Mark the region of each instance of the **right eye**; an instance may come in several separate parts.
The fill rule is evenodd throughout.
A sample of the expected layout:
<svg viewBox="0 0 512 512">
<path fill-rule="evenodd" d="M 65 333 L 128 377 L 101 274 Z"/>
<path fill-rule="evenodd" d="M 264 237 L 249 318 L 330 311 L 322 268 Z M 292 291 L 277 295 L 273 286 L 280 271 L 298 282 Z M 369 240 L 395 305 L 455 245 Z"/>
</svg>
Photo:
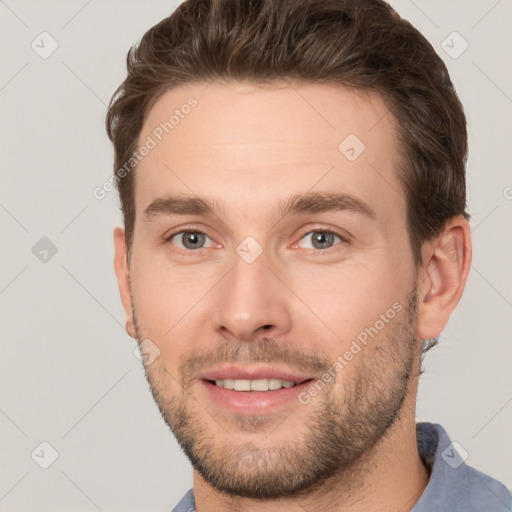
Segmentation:
<svg viewBox="0 0 512 512">
<path fill-rule="evenodd" d="M 212 242 L 206 234 L 199 231 L 184 230 L 171 234 L 166 240 L 181 249 L 186 250 L 195 250 L 213 246 Z M 204 245 L 209 242 L 207 241 L 210 240 L 210 245 Z"/>
</svg>

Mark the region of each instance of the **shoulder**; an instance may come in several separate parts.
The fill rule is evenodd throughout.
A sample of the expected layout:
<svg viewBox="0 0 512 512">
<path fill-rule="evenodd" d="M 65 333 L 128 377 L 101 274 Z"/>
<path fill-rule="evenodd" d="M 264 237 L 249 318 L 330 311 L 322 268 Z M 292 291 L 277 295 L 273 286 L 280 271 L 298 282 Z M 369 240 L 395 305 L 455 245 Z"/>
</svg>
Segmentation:
<svg viewBox="0 0 512 512">
<path fill-rule="evenodd" d="M 458 511 L 471 512 L 512 512 L 512 498 L 508 490 L 503 484 L 491 477 L 466 464 L 467 453 L 461 445 L 451 441 L 446 431 L 439 424 L 425 423 L 419 423 L 417 427 L 418 449 L 425 465 L 431 469 L 431 475 L 427 486 L 412 512 L 430 512 L 434 510 L 454 512 Z"/>
<path fill-rule="evenodd" d="M 193 489 L 190 489 L 183 497 L 180 501 L 172 511 L 173 512 L 195 512 L 195 505 L 193 493 Z"/>
</svg>

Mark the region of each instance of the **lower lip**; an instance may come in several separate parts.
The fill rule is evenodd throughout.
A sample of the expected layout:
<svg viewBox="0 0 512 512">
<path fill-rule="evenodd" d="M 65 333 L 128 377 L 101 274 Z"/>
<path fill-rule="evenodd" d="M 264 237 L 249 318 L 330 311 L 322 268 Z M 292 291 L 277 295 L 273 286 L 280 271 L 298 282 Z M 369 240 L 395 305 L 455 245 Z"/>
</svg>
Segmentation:
<svg viewBox="0 0 512 512">
<path fill-rule="evenodd" d="M 209 396 L 217 403 L 223 407 L 237 413 L 251 415 L 268 413 L 286 404 L 290 403 L 294 400 L 298 402 L 298 395 L 311 385 L 312 379 L 289 388 L 280 388 L 279 390 L 263 391 L 238 391 L 222 388 L 206 380 L 201 380 L 201 385 Z"/>
</svg>

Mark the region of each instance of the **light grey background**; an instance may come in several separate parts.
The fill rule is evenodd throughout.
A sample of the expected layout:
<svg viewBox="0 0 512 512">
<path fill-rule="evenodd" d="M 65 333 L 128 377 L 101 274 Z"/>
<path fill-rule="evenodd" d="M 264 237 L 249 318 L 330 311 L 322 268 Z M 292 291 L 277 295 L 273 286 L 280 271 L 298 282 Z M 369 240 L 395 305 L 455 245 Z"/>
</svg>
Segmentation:
<svg viewBox="0 0 512 512">
<path fill-rule="evenodd" d="M 0 373 L 0 511 L 169 511 L 191 485 L 191 468 L 155 407 L 140 363 L 132 353 L 137 344 L 124 332 L 124 320 L 113 269 L 112 230 L 121 220 L 116 191 L 100 202 L 92 197 L 92 190 L 111 176 L 113 151 L 103 128 L 107 102 L 125 75 L 125 54 L 145 31 L 176 8 L 177 1 L 80 0 L 56 1 L 0 0 L 1 67 L 0 71 L 1 167 L 0 215 L 1 239 L 0 307 L 2 322 Z M 469 200 L 474 247 L 473 266 L 462 302 L 448 325 L 440 345 L 429 353 L 419 392 L 418 419 L 441 423 L 469 455 L 468 463 L 512 486 L 512 403 L 510 368 L 512 352 L 511 216 L 512 210 L 511 142 L 512 76 L 510 63 L 512 2 L 508 0 L 453 1 L 402 0 L 391 2 L 400 13 L 420 29 L 444 58 L 468 115 L 471 150 L 468 171 Z M 51 253 L 34 255 L 31 248 L 45 236 L 59 249 L 53 257 Z M 39 34 L 45 30 L 58 42 L 58 49 L 45 60 L 31 48 L 32 41 L 40 53 L 51 49 L 51 40 Z M 58 452 L 58 459 L 46 470 L 38 465 L 51 462 L 51 449 L 39 443 L 46 441 Z M 470 45 L 467 50 L 455 59 L 465 44 L 455 31 Z"/>
</svg>

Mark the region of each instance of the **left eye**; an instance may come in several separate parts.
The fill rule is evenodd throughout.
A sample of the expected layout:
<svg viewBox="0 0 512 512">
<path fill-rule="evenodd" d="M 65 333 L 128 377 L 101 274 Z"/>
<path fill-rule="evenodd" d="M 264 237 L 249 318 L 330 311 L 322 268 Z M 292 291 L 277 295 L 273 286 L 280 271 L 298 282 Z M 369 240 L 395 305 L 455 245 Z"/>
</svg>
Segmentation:
<svg viewBox="0 0 512 512">
<path fill-rule="evenodd" d="M 329 231 L 313 231 L 308 233 L 303 237 L 299 243 L 299 247 L 310 249 L 330 249 L 333 245 L 337 238 L 339 242 L 343 242 L 342 241 L 341 237 Z M 303 241 L 310 239 L 311 246 L 305 246 Z"/>
</svg>

